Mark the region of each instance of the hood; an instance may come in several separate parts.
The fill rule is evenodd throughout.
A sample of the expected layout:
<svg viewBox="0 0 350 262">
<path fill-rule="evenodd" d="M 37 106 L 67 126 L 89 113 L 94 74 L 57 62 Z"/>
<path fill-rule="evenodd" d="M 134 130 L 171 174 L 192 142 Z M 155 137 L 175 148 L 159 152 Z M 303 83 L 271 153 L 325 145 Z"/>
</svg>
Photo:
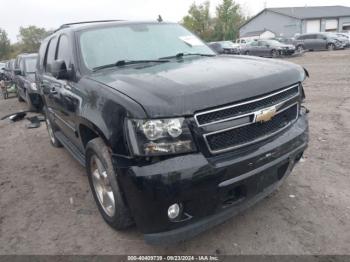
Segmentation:
<svg viewBox="0 0 350 262">
<path fill-rule="evenodd" d="M 148 116 L 152 118 L 161 117 L 184 116 L 193 115 L 196 111 L 228 104 L 261 95 L 296 83 L 304 79 L 304 71 L 302 67 L 291 63 L 277 60 L 250 57 L 246 56 L 215 56 L 217 57 L 194 58 L 153 65 L 148 64 L 116 69 L 109 69 L 92 74 L 88 78 L 113 88 L 130 97 L 143 106 Z"/>
</svg>

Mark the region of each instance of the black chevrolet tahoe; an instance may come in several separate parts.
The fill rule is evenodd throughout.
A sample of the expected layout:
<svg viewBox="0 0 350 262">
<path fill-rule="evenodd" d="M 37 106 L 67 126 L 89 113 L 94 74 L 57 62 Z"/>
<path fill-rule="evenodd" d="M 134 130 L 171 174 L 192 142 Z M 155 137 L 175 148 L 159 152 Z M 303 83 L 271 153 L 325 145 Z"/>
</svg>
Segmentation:
<svg viewBox="0 0 350 262">
<path fill-rule="evenodd" d="M 14 69 L 15 77 L 14 81 L 17 89 L 18 99 L 21 102 L 26 101 L 30 110 L 36 111 L 40 111 L 42 107 L 42 102 L 40 94 L 38 88 L 36 84 L 35 74 L 37 61 L 37 54 L 21 54 L 16 57 L 15 63 L 15 71 Z"/>
<path fill-rule="evenodd" d="M 41 91 L 49 136 L 52 144 L 57 147 L 63 146 L 86 168 L 92 192 L 102 217 L 113 228 L 121 230 L 134 223 L 143 232 L 147 244 L 169 244 L 189 238 L 226 220 L 270 194 L 283 182 L 301 157 L 308 144 L 308 123 L 304 100 L 303 82 L 308 75 L 306 70 L 292 63 L 245 56 L 219 56 L 198 38 L 181 26 L 174 23 L 110 21 L 70 23 L 62 26 L 41 44 L 37 69 L 37 83 Z"/>
</svg>

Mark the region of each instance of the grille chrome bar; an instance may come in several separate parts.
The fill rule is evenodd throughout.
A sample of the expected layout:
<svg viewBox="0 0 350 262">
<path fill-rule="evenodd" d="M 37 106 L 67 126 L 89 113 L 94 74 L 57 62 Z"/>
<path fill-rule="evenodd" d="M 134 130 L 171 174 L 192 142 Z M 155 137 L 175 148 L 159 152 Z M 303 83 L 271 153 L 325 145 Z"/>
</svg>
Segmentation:
<svg viewBox="0 0 350 262">
<path fill-rule="evenodd" d="M 295 106 L 297 107 L 296 112 L 296 117 L 286 125 L 276 131 L 260 137 L 251 141 L 232 146 L 227 147 L 222 149 L 214 150 L 212 150 L 210 145 L 208 141 L 208 136 L 210 136 L 216 134 L 222 133 L 241 127 L 242 127 L 257 123 L 255 121 L 253 122 L 246 123 L 241 125 L 228 128 L 208 133 L 203 135 L 206 144 L 208 149 L 211 154 L 216 154 L 225 152 L 230 151 L 235 149 L 253 144 L 264 140 L 276 135 L 289 127 L 298 119 L 299 113 L 299 103 L 295 103 L 277 112 L 275 116 L 282 113 L 287 110 Z M 257 111 L 258 112 L 261 110 Z"/>
<path fill-rule="evenodd" d="M 214 121 L 208 123 L 200 124 L 198 120 L 198 117 L 204 115 L 229 109 L 244 105 L 249 104 L 263 100 L 277 95 L 288 91 L 294 88 L 298 87 L 298 91 L 297 94 L 292 97 L 289 97 L 285 100 L 277 104 L 284 104 L 284 103 L 297 97 L 300 95 L 299 84 L 296 84 L 289 87 L 274 93 L 255 99 L 240 103 L 228 106 L 210 110 L 198 113 L 194 115 L 194 118 L 196 123 L 198 127 L 201 127 L 215 124 L 228 121 L 247 116 L 252 115 L 254 112 L 247 113 L 234 116 Z"/>
</svg>

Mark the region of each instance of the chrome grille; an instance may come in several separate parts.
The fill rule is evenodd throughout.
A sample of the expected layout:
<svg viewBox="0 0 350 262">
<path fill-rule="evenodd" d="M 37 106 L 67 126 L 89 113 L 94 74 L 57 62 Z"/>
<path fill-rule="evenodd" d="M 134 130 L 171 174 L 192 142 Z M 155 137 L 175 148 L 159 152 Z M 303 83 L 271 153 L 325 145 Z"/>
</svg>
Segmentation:
<svg viewBox="0 0 350 262">
<path fill-rule="evenodd" d="M 235 149 L 252 144 L 272 136 L 287 128 L 298 118 L 299 112 L 299 100 L 300 96 L 299 87 L 299 83 L 264 96 L 230 106 L 198 113 L 195 116 L 198 127 L 202 127 L 203 136 L 210 153 L 215 154 Z M 267 118 L 265 120 L 265 114 L 267 114 Z"/>
<path fill-rule="evenodd" d="M 298 105 L 296 104 L 279 113 L 272 119 L 270 121 L 262 123 L 255 123 L 250 125 L 246 125 L 218 133 L 210 134 L 206 135 L 206 140 L 211 152 L 215 152 L 224 149 L 228 148 L 231 150 L 235 148 L 248 145 L 259 141 L 271 136 L 277 132 L 281 131 L 287 127 L 297 118 L 298 114 Z"/>
<path fill-rule="evenodd" d="M 299 85 L 297 84 L 292 86 L 274 93 L 267 95 L 261 97 L 256 99 L 240 103 L 222 108 L 212 110 L 196 114 L 195 116 L 198 126 L 203 126 L 221 122 L 229 120 L 241 115 L 250 113 L 260 109 L 266 108 L 268 107 L 296 97 L 299 93 Z"/>
</svg>

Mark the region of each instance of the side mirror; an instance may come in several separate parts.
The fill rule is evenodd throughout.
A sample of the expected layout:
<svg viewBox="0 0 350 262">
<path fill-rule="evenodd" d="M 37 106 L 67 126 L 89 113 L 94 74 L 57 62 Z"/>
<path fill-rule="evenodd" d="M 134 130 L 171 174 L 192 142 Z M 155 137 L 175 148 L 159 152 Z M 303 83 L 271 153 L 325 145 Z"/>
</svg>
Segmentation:
<svg viewBox="0 0 350 262">
<path fill-rule="evenodd" d="M 56 60 L 52 62 L 50 66 L 50 71 L 54 78 L 55 77 L 57 79 L 62 79 L 69 80 L 71 77 L 71 73 L 67 68 L 65 61 L 61 60 Z"/>
<path fill-rule="evenodd" d="M 14 72 L 15 75 L 22 75 L 22 71 L 19 69 L 15 69 Z"/>
</svg>

